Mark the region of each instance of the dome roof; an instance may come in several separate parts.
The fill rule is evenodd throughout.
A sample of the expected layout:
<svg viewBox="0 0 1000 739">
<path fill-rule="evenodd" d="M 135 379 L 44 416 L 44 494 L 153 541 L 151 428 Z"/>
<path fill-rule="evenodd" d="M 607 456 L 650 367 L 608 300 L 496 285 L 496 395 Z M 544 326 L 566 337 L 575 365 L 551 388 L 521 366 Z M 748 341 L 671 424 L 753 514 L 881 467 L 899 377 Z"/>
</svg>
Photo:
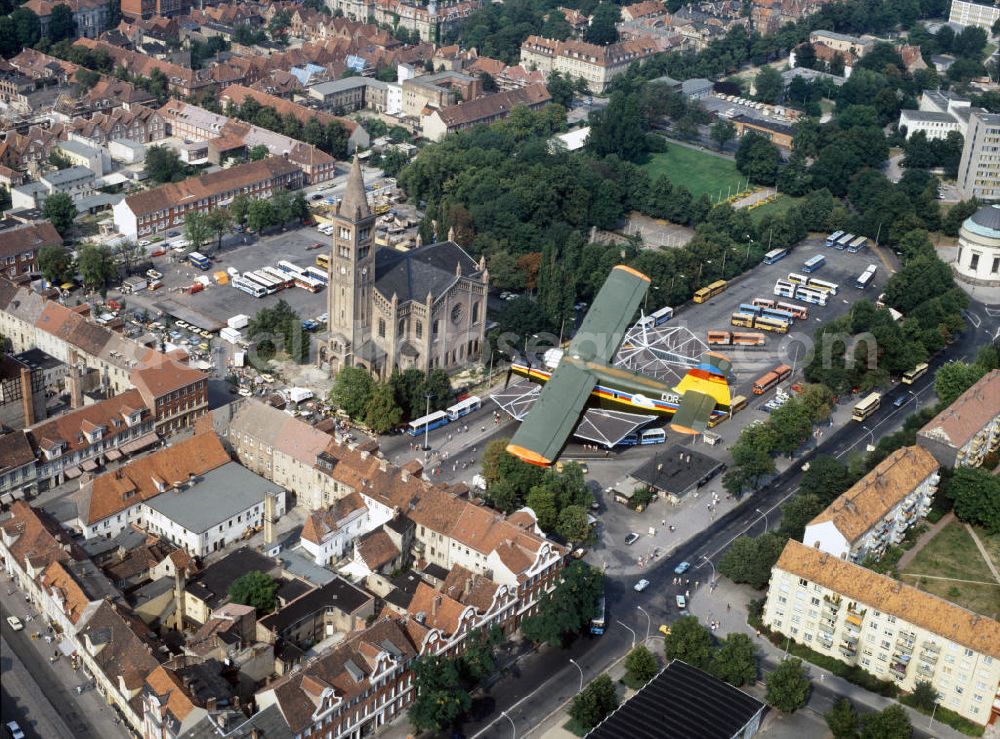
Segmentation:
<svg viewBox="0 0 1000 739">
<path fill-rule="evenodd" d="M 964 223 L 965 228 L 977 234 L 991 238 L 996 238 L 1000 239 L 1000 204 L 984 206 L 977 211 L 969 218 Z"/>
</svg>

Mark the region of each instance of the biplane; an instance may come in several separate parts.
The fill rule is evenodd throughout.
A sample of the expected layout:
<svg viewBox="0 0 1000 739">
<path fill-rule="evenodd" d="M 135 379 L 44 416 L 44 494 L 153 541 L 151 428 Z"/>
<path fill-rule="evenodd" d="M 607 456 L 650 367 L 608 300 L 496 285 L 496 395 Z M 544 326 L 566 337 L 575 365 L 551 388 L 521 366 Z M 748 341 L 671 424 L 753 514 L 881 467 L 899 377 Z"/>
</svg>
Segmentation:
<svg viewBox="0 0 1000 739">
<path fill-rule="evenodd" d="M 553 370 L 533 366 L 527 361 L 514 361 L 511 372 L 544 384 L 537 401 L 522 423 L 506 448 L 509 453 L 529 463 L 541 466 L 551 465 L 578 423 L 586 405 L 597 405 L 603 408 L 649 415 L 670 416 L 672 430 L 687 434 L 703 433 L 713 415 L 729 413 L 731 397 L 727 376 L 732 363 L 722 354 L 707 351 L 696 366 L 690 368 L 676 386 L 615 366 L 613 360 L 627 328 L 650 284 L 648 276 L 625 265 L 618 265 L 612 271 L 599 292 L 567 350 L 561 353 Z"/>
</svg>

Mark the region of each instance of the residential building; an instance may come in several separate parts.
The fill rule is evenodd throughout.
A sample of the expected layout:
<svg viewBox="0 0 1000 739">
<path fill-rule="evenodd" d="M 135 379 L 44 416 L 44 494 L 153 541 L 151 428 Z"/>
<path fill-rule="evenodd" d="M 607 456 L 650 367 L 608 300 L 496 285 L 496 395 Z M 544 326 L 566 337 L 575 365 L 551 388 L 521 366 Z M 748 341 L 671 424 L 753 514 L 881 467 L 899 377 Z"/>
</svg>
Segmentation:
<svg viewBox="0 0 1000 739">
<path fill-rule="evenodd" d="M 1000 199 L 1000 114 L 990 113 L 980 109 L 975 109 L 970 112 L 963 151 L 961 157 L 957 182 L 965 198 L 975 197 L 986 202 Z"/>
<path fill-rule="evenodd" d="M 968 285 L 991 286 L 1000 285 L 1000 203 L 989 206 L 984 206 L 963 222 L 959 234 L 959 251 L 953 266 L 955 275 L 959 281 Z"/>
<path fill-rule="evenodd" d="M 6 276 L 13 278 L 19 275 L 38 273 L 37 257 L 39 252 L 47 246 L 62 246 L 62 238 L 49 221 L 42 221 L 17 226 L 8 229 L 0 230 L 0 270 Z"/>
<path fill-rule="evenodd" d="M 197 418 L 208 411 L 208 380 L 203 372 L 180 362 L 170 355 L 155 353 L 148 356 L 144 362 L 130 372 L 130 383 L 137 389 L 148 408 L 153 412 L 157 433 L 168 435 L 191 426 Z"/>
<path fill-rule="evenodd" d="M 11 189 L 10 193 L 13 207 L 19 209 L 30 209 L 41 208 L 48 197 L 56 193 L 64 193 L 77 202 L 93 194 L 95 179 L 94 172 L 84 166 L 73 166 L 64 169 L 47 172 L 39 177 L 37 181 L 30 182 Z"/>
<path fill-rule="evenodd" d="M 735 127 L 736 135 L 739 138 L 751 132 L 764 137 L 777 147 L 786 151 L 792 151 L 795 130 L 792 125 L 751 117 L 743 114 L 735 116 L 731 119 Z"/>
<path fill-rule="evenodd" d="M 626 71 L 631 64 L 646 58 L 662 50 L 656 41 L 646 38 L 636 39 L 603 46 L 574 40 L 560 41 L 530 35 L 521 44 L 520 63 L 527 68 L 533 66 L 546 75 L 555 70 L 574 79 L 581 78 L 586 82 L 590 91 L 595 94 L 603 94 L 613 78 Z"/>
<path fill-rule="evenodd" d="M 159 441 L 155 431 L 155 420 L 138 391 L 133 389 L 101 401 L 36 424 L 27 430 L 38 460 L 38 478 L 54 486 L 79 477 L 84 472 L 93 472 L 115 452 L 126 455 Z"/>
<path fill-rule="evenodd" d="M 47 127 L 32 124 L 26 132 L 9 131 L 0 143 L 0 164 L 14 171 L 31 175 L 38 175 L 48 167 L 48 159 L 52 150 L 64 136 L 64 128 L 62 124 L 54 124 Z"/>
<path fill-rule="evenodd" d="M 232 461 L 214 432 L 196 435 L 128 462 L 113 470 L 99 475 L 81 484 L 79 491 L 74 497 L 77 507 L 77 517 L 73 522 L 86 539 L 115 537 L 132 526 L 144 526 L 141 503 L 170 490 L 175 489 L 198 477 Z"/>
<path fill-rule="evenodd" d="M 1000 18 L 1000 7 L 994 3 L 983 0 L 952 0 L 949 18 L 949 23 L 961 26 L 975 26 L 990 32 L 993 26 Z"/>
<path fill-rule="evenodd" d="M 659 739 L 663 737 L 698 737 L 702 739 L 750 739 L 759 732 L 766 704 L 715 676 L 674 659 L 633 696 L 620 705 L 586 735 L 588 739 Z"/>
<path fill-rule="evenodd" d="M 357 150 L 369 148 L 370 140 L 367 132 L 358 122 L 312 109 L 291 101 L 237 84 L 226 87 L 221 93 L 219 99 L 222 104 L 241 105 L 246 99 L 253 99 L 262 106 L 273 107 L 280 116 L 293 115 L 304 127 L 313 117 L 324 126 L 336 122 L 345 128 L 348 134 L 347 150 L 349 154 Z"/>
<path fill-rule="evenodd" d="M 859 37 L 825 30 L 817 30 L 810 33 L 809 41 L 814 44 L 819 43 L 836 52 L 846 55 L 851 55 L 860 59 L 873 49 L 876 41 L 873 37 L 863 36 Z"/>
<path fill-rule="evenodd" d="M 349 493 L 325 509 L 315 510 L 310 514 L 302 528 L 301 537 L 301 546 L 320 567 L 330 565 L 351 552 L 353 543 L 356 538 L 370 530 L 368 513 L 368 509 L 360 495 L 356 493 Z"/>
<path fill-rule="evenodd" d="M 196 96 L 210 93 L 220 86 L 212 74 L 215 68 L 195 70 L 115 45 L 99 39 L 80 38 L 74 45 L 94 51 L 105 51 L 112 59 L 115 65 L 123 68 L 130 73 L 149 77 L 156 69 L 167 77 L 170 92 L 180 97 Z"/>
<path fill-rule="evenodd" d="M 788 542 L 773 568 L 762 621 L 771 629 L 822 654 L 858 667 L 911 693 L 919 682 L 930 682 L 939 695 L 938 704 L 981 726 L 994 719 L 1000 686 L 1000 622 L 972 612 L 922 590 L 793 540 Z"/>
<path fill-rule="evenodd" d="M 0 503 L 7 506 L 14 500 L 24 498 L 26 494 L 36 492 L 37 467 L 34 451 L 24 431 L 8 431 L 0 434 Z"/>
<path fill-rule="evenodd" d="M 184 549 L 192 556 L 201 557 L 224 548 L 236 541 L 246 538 L 247 533 L 263 527 L 265 523 L 266 498 L 274 501 L 271 516 L 272 522 L 284 514 L 286 509 L 285 494 L 279 487 L 234 462 L 229 462 L 206 472 L 196 478 L 183 481 L 181 485 L 145 500 L 140 505 L 144 528 Z"/>
<path fill-rule="evenodd" d="M 191 625 L 201 626 L 211 618 L 212 613 L 228 602 L 228 592 L 232 584 L 240 577 L 251 571 L 258 571 L 275 577 L 280 569 L 280 564 L 248 547 L 244 546 L 213 562 L 189 579 L 181 571 L 179 587 L 183 601 L 182 607 L 177 610 L 183 614 L 185 628 Z"/>
<path fill-rule="evenodd" d="M 421 118 L 426 108 L 444 108 L 455 104 L 460 100 L 470 101 L 482 95 L 482 87 L 480 79 L 475 76 L 456 71 L 443 71 L 435 73 L 417 76 L 403 80 L 401 85 L 402 103 L 402 116 L 410 118 Z"/>
<path fill-rule="evenodd" d="M 303 174 L 299 167 L 280 157 L 269 157 L 259 161 L 250 162 L 219 171 L 164 185 L 129 196 L 113 207 L 115 225 L 119 232 L 131 238 L 146 236 L 182 226 L 185 214 L 192 211 L 206 212 L 228 204 L 236 195 L 244 195 L 252 199 L 268 199 L 279 189 L 294 190 L 303 186 Z"/>
<path fill-rule="evenodd" d="M 340 114 L 350 113 L 366 107 L 366 91 L 370 82 L 378 82 L 371 78 L 355 76 L 342 79 L 324 82 L 308 87 L 308 96 L 317 100 L 328 110 L 335 111 Z"/>
<path fill-rule="evenodd" d="M 839 558 L 859 562 L 869 558 L 878 560 L 887 547 L 901 542 L 907 530 L 927 514 L 939 481 L 939 463 L 929 452 L 919 446 L 910 446 L 895 451 L 839 497 L 805 526 L 803 542 Z"/>
<path fill-rule="evenodd" d="M 144 739 L 176 739 L 181 736 L 190 736 L 190 732 L 202 721 L 212 722 L 211 713 L 219 706 L 239 705 L 233 687 L 222 674 L 225 665 L 215 658 L 197 662 L 181 658 L 157 667 L 146 677 L 141 694 Z"/>
<path fill-rule="evenodd" d="M 943 467 L 979 467 L 989 453 L 996 451 L 1000 445 L 1000 370 L 992 370 L 966 391 L 917 432 L 917 444 L 928 450 Z"/>
<path fill-rule="evenodd" d="M 182 15 L 186 15 L 191 10 L 191 2 L 187 0 L 121 0 L 121 11 L 124 16 L 135 19 L 139 18 L 146 19 L 156 16 L 170 17 Z"/>
<path fill-rule="evenodd" d="M 2 354 L 0 358 L 0 429 L 23 429 L 34 424 L 38 421 L 46 418 L 46 393 L 44 373 L 40 367 L 34 367 L 12 355 Z"/>
<path fill-rule="evenodd" d="M 544 85 L 538 84 L 503 92 L 487 95 L 446 107 L 434 110 L 428 115 L 424 115 L 421 120 L 423 136 L 432 141 L 440 141 L 449 133 L 467 129 L 477 125 L 487 125 L 506 118 L 516 108 L 522 106 L 530 110 L 538 110 L 551 102 L 551 96 Z"/>
<path fill-rule="evenodd" d="M 57 150 L 74 166 L 86 167 L 97 177 L 101 177 L 111 170 L 111 160 L 110 153 L 102 147 L 86 144 L 73 139 L 58 143 Z"/>
<path fill-rule="evenodd" d="M 156 109 L 142 104 L 133 104 L 127 108 L 117 107 L 107 111 L 94 112 L 90 117 L 75 118 L 69 125 L 69 134 L 71 138 L 95 145 L 108 145 L 115 141 L 124 139 L 146 144 L 159 140 L 167 136 L 164 120 Z"/>
<path fill-rule="evenodd" d="M 375 616 L 375 598 L 367 592 L 337 576 L 324 586 L 312 589 L 257 621 L 257 640 L 273 644 L 280 640 L 294 644 L 304 649 L 337 635 L 344 635 L 364 628 L 367 620 Z"/>
<path fill-rule="evenodd" d="M 49 36 L 49 26 L 53 8 L 59 4 L 66 4 L 72 12 L 76 34 L 89 38 L 95 38 L 108 30 L 111 12 L 109 4 L 103 0 L 60 0 L 56 3 L 49 0 L 28 0 L 23 7 L 32 11 L 38 16 L 42 36 Z"/>
<path fill-rule="evenodd" d="M 477 263 L 453 240 L 422 246 L 407 252 L 377 247 L 373 244 L 376 217 L 369 207 L 359 162 L 355 158 L 342 199 L 331 219 L 334 227 L 328 294 L 330 342 L 320 348 L 319 362 L 334 372 L 345 366 L 362 366 L 377 375 L 387 377 L 396 369 L 456 369 L 478 360 L 485 336 L 486 302 L 489 280 L 484 258 Z"/>
<path fill-rule="evenodd" d="M 906 128 L 906 137 L 908 138 L 918 131 L 923 131 L 928 139 L 945 139 L 951 131 L 956 131 L 965 136 L 971 110 L 970 99 L 948 91 L 928 90 L 921 94 L 917 110 L 901 110 L 898 125 L 900 129 Z"/>
</svg>

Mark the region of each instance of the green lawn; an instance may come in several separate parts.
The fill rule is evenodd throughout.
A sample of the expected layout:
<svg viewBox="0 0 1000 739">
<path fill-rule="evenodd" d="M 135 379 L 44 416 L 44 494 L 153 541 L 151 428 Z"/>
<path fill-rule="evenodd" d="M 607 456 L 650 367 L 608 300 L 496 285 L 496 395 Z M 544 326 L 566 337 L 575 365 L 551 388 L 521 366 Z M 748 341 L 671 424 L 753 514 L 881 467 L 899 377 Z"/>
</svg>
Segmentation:
<svg viewBox="0 0 1000 739">
<path fill-rule="evenodd" d="M 727 190 L 731 189 L 734 194 L 738 188 L 745 185 L 746 179 L 739 173 L 733 160 L 717 156 L 709 152 L 693 150 L 669 141 L 666 152 L 653 154 L 643 166 L 653 181 L 663 173 L 667 176 L 673 185 L 682 185 L 688 189 L 695 198 L 706 192 L 714 202 L 719 198 L 720 189 L 724 200 L 727 196 Z"/>
<path fill-rule="evenodd" d="M 767 214 L 771 214 L 779 216 L 783 215 L 794 205 L 803 199 L 801 198 L 794 198 L 780 193 L 776 200 L 756 208 L 751 211 L 751 217 L 754 223 L 759 223 L 761 217 Z"/>
<path fill-rule="evenodd" d="M 917 554 L 903 572 L 987 583 L 994 582 L 992 575 L 975 544 L 962 523 L 954 521 L 949 524 Z M 983 585 L 945 580 L 904 576 L 902 580 L 978 613 L 996 618 L 1000 611 L 1000 585 Z M 997 551 L 998 545 L 996 537 L 988 537 L 983 529 L 977 529 L 977 533 L 990 553 Z"/>
</svg>

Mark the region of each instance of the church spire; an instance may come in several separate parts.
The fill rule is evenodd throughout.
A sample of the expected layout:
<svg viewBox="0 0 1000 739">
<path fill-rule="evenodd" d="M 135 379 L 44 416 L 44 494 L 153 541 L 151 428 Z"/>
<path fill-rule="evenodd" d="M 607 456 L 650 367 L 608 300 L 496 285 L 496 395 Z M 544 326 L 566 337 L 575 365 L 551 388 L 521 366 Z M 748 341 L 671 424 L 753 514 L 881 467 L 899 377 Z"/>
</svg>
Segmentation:
<svg viewBox="0 0 1000 739">
<path fill-rule="evenodd" d="M 366 192 L 359 159 L 355 153 L 350 173 L 347 180 L 344 196 L 338 207 L 338 214 L 355 221 L 369 217 L 371 213 L 368 205 Z"/>
</svg>

